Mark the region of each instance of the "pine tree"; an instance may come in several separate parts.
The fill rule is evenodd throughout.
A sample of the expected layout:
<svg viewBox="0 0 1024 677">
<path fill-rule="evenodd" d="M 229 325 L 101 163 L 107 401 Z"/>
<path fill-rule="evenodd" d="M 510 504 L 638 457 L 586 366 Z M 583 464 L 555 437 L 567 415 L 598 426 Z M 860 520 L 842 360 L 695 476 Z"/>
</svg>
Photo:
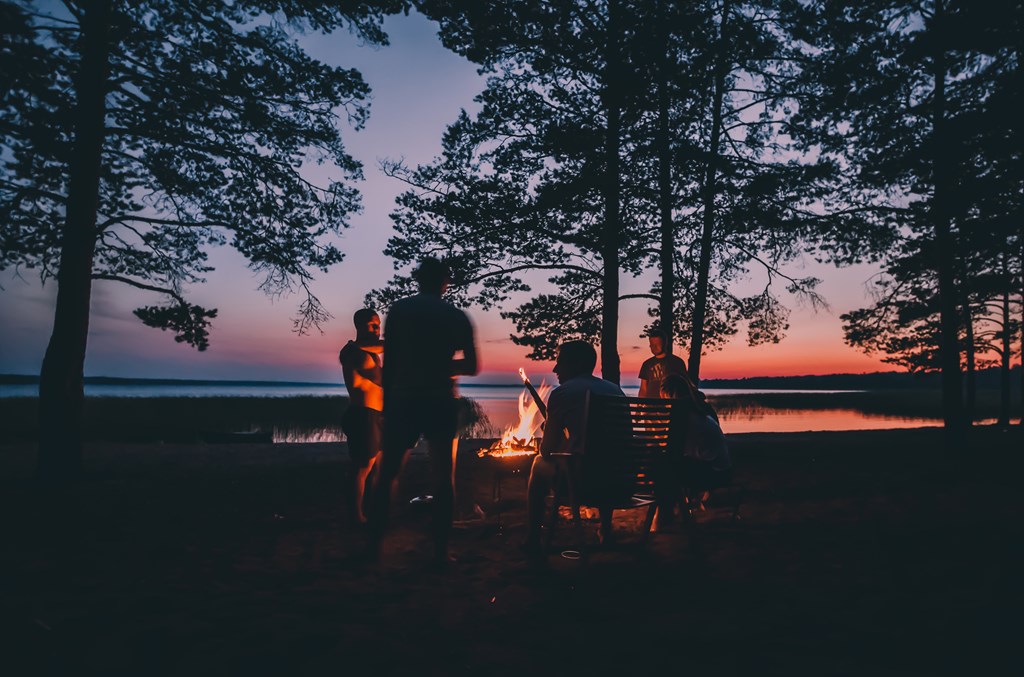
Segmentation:
<svg viewBox="0 0 1024 677">
<path fill-rule="evenodd" d="M 0 185 L 4 268 L 32 268 L 58 285 L 55 319 L 40 378 L 39 476 L 50 480 L 74 477 L 81 462 L 80 430 L 91 289 L 94 280 L 118 282 L 163 296 L 167 301 L 134 311 L 145 324 L 174 332 L 177 339 L 204 350 L 215 311 L 188 302 L 183 290 L 209 270 L 205 248 L 230 242 L 264 278 L 262 288 L 272 295 L 298 288 L 305 293 L 296 327 L 303 331 L 326 316 L 310 287 L 311 269 L 325 269 L 343 258 L 328 238 L 345 226 L 360 202 L 352 181 L 360 177 L 360 165 L 345 152 L 338 129 L 339 113 L 357 127 L 366 119 L 368 89 L 357 71 L 326 66 L 309 57 L 289 35 L 288 29 L 328 31 L 346 27 L 368 42 L 385 42 L 380 26 L 383 15 L 406 6 L 399 0 L 334 5 L 310 0 L 213 2 L 95 0 L 61 5 L 3 2 L 5 61 L 24 68 L 5 74 Z M 322 187 L 305 180 L 300 167 L 308 161 L 332 163 L 337 178 Z"/>
</svg>

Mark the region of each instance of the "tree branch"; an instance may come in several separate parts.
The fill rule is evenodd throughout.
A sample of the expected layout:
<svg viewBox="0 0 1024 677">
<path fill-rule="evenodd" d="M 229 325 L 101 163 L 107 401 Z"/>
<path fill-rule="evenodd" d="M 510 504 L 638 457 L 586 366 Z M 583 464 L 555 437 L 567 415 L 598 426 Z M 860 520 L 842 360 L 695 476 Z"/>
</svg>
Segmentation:
<svg viewBox="0 0 1024 677">
<path fill-rule="evenodd" d="M 171 296 L 181 305 L 187 305 L 186 300 L 175 290 L 147 284 L 126 277 L 105 273 L 94 273 L 91 279 L 98 280 L 102 280 L 117 281 L 142 290 L 155 292 Z"/>
<path fill-rule="evenodd" d="M 495 271 L 491 271 L 463 281 L 465 285 L 481 282 L 482 280 L 525 270 L 564 270 L 578 272 L 596 278 L 600 279 L 600 273 L 596 271 L 580 266 L 568 264 L 525 264 L 523 265 L 510 267 Z"/>
</svg>

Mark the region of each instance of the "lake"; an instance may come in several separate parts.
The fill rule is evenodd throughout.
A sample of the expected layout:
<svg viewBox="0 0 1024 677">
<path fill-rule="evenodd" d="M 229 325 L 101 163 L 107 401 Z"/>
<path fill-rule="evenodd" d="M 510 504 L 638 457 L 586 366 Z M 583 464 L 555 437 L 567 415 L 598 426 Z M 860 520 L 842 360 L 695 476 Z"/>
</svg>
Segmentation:
<svg viewBox="0 0 1024 677">
<path fill-rule="evenodd" d="M 708 389 L 706 394 L 721 416 L 723 427 L 727 433 L 770 432 L 834 431 L 924 427 L 942 425 L 938 415 L 922 414 L 929 407 L 867 406 L 877 400 L 884 401 L 917 396 L 913 393 L 899 394 L 856 391 L 763 390 L 722 390 Z M 313 384 L 226 384 L 206 385 L 186 384 L 90 384 L 86 386 L 86 396 L 111 398 L 184 397 L 252 397 L 283 398 L 305 396 L 345 396 L 343 385 Z M 492 425 L 478 432 L 496 436 L 518 420 L 517 398 L 524 390 L 519 386 L 465 384 L 459 387 L 461 394 L 478 402 Z M 335 424 L 318 431 L 282 433 L 280 441 L 335 441 L 342 438 Z M 33 397 L 38 393 L 36 385 L 0 385 L 0 397 Z M 636 396 L 638 386 L 624 386 L 626 395 Z"/>
</svg>

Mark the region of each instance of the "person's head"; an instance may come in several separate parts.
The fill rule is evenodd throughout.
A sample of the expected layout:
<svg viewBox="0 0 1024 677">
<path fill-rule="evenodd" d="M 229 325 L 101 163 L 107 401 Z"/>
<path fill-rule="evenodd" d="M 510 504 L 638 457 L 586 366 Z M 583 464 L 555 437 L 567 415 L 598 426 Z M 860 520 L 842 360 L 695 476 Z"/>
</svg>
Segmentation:
<svg viewBox="0 0 1024 677">
<path fill-rule="evenodd" d="M 597 362 L 597 355 L 593 346 L 585 341 L 577 340 L 564 343 L 559 346 L 554 372 L 558 378 L 560 384 L 572 378 L 592 374 Z"/>
<path fill-rule="evenodd" d="M 357 334 L 357 339 L 380 339 L 381 320 L 378 314 L 373 308 L 363 308 L 356 311 L 353 316 L 353 321 Z"/>
<path fill-rule="evenodd" d="M 421 292 L 443 294 L 451 280 L 450 268 L 442 261 L 433 257 L 426 257 L 421 262 L 418 268 L 413 272 L 413 276 L 417 281 Z"/>
<path fill-rule="evenodd" d="M 650 351 L 656 357 L 661 357 L 665 355 L 668 347 L 668 340 L 665 331 L 653 331 L 648 334 Z"/>
<path fill-rule="evenodd" d="M 686 402 L 692 406 L 696 406 L 698 399 L 695 388 L 689 378 L 681 374 L 670 374 L 661 382 L 661 393 L 664 398 L 682 400 Z"/>
</svg>

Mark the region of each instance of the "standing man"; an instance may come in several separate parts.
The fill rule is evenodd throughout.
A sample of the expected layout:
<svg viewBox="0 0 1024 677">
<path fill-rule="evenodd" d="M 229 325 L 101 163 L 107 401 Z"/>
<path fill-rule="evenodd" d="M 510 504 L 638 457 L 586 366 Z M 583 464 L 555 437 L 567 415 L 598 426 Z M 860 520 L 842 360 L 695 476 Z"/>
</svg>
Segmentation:
<svg viewBox="0 0 1024 677">
<path fill-rule="evenodd" d="M 561 473 L 574 473 L 568 478 L 571 485 L 579 486 L 581 478 L 578 473 L 583 461 L 587 393 L 624 397 L 624 393 L 618 385 L 593 375 L 597 359 L 596 351 L 591 344 L 578 340 L 560 344 L 554 370 L 560 385 L 550 393 L 548 404 L 548 417 L 540 450 L 532 465 L 528 486 L 528 535 L 522 549 L 531 557 L 542 556 L 541 534 L 545 499 Z M 611 537 L 612 511 L 599 507 L 601 522 L 600 539 L 604 542 Z M 557 451 L 570 455 L 557 460 L 551 455 Z"/>
<path fill-rule="evenodd" d="M 382 538 L 387 526 L 393 486 L 408 453 L 422 435 L 428 443 L 433 489 L 433 532 L 435 561 L 442 564 L 448 561 L 448 543 L 454 508 L 454 474 L 457 443 L 457 401 L 456 380 L 459 375 L 476 375 L 479 369 L 473 328 L 467 314 L 441 299 L 450 281 L 450 270 L 439 259 L 429 257 L 424 259 L 414 273 L 420 293 L 395 302 L 390 308 L 384 334 L 386 361 L 383 372 L 385 421 L 381 475 L 375 488 L 370 517 L 370 555 L 379 558 Z"/>
<path fill-rule="evenodd" d="M 374 309 L 364 308 L 355 312 L 353 319 L 356 331 L 356 339 L 347 343 L 340 351 L 339 358 L 350 401 L 342 419 L 342 428 L 347 438 L 353 476 L 352 515 L 357 522 L 365 524 L 366 520 L 363 510 L 363 501 L 366 484 L 381 451 L 383 396 L 382 370 L 380 356 L 383 350 L 380 338 L 381 319 Z"/>
<path fill-rule="evenodd" d="M 668 342 L 665 332 L 657 331 L 649 333 L 649 346 L 653 357 L 648 359 L 642 364 L 639 374 L 640 381 L 639 398 L 662 398 L 661 383 L 669 375 L 678 374 L 688 379 L 686 362 L 682 358 L 668 353 Z"/>
</svg>

